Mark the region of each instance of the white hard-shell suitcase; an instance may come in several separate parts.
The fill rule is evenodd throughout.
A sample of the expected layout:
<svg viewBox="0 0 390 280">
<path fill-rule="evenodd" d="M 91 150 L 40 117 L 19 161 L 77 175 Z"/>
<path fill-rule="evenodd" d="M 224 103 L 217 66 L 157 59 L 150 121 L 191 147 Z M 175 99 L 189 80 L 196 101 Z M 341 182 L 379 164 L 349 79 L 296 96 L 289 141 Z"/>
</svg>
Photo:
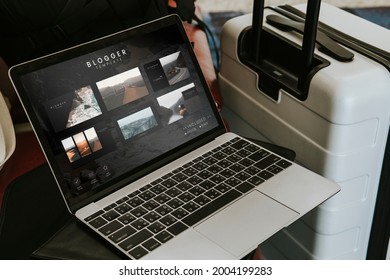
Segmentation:
<svg viewBox="0 0 390 280">
<path fill-rule="evenodd" d="M 383 258 L 386 254 L 390 228 L 390 154 L 389 135 L 390 113 L 390 31 L 323 2 L 320 10 L 317 39 L 322 42 L 317 43 L 308 68 L 307 63 L 307 46 L 301 47 L 302 41 L 309 40 L 310 35 L 303 36 L 291 28 L 301 29 L 301 12 L 307 11 L 307 22 L 316 27 L 315 19 L 319 1 L 309 0 L 307 5 L 262 8 L 263 1 L 254 1 L 254 13 L 229 20 L 223 27 L 221 37 L 221 66 L 219 76 L 219 83 L 224 103 L 224 108 L 235 116 L 230 122 L 232 129 L 240 133 L 241 126 L 236 124 L 238 119 L 271 142 L 295 150 L 297 162 L 341 185 L 341 192 L 290 226 L 269 239 L 262 246 L 266 258 L 311 259 L 348 259 Z M 281 26 L 288 17 L 294 21 L 291 27 Z M 260 36 L 256 35 L 257 30 L 262 30 Z"/>
</svg>

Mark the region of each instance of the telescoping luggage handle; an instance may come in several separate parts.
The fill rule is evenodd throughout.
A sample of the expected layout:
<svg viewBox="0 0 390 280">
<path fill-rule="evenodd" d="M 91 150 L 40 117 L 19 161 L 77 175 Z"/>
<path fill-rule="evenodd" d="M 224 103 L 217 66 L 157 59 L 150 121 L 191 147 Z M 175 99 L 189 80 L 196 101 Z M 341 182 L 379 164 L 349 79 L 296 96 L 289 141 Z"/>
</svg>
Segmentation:
<svg viewBox="0 0 390 280">
<path fill-rule="evenodd" d="M 321 0 L 308 0 L 306 14 L 306 19 L 304 27 L 304 33 L 302 45 L 302 65 L 303 70 L 298 79 L 298 88 L 302 89 L 307 76 L 312 66 L 314 54 L 316 38 L 317 34 L 317 28 L 321 4 Z M 253 10 L 252 27 L 254 45 L 253 58 L 257 64 L 259 61 L 259 52 L 261 39 L 264 5 L 265 0 L 254 0 Z"/>
<path fill-rule="evenodd" d="M 314 54 L 321 1 L 319 0 L 308 0 L 302 46 L 297 46 L 282 36 L 268 29 L 263 27 L 264 7 L 264 0 L 254 0 L 253 11 L 252 26 L 244 31 L 241 35 L 238 52 L 241 60 L 259 75 L 258 86 L 260 90 L 274 99 L 278 101 L 280 89 L 283 89 L 297 98 L 304 101 L 307 97 L 310 79 L 318 70 L 329 65 L 330 63 Z"/>
</svg>

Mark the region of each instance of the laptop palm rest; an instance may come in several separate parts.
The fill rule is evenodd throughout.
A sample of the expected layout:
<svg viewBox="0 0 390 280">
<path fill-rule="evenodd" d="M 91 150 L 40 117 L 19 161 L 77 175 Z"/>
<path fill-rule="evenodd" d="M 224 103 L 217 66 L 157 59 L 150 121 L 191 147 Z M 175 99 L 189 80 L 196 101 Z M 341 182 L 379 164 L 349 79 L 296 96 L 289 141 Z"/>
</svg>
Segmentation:
<svg viewBox="0 0 390 280">
<path fill-rule="evenodd" d="M 253 191 L 235 203 L 224 209 L 199 225 L 195 227 L 196 230 L 238 258 L 243 256 L 252 250 L 263 241 L 275 233 L 273 229 L 279 229 L 288 225 L 299 214 L 258 191 Z M 245 238 L 236 238 L 241 236 L 245 236 Z M 225 223 L 230 220 L 232 223 Z"/>
</svg>

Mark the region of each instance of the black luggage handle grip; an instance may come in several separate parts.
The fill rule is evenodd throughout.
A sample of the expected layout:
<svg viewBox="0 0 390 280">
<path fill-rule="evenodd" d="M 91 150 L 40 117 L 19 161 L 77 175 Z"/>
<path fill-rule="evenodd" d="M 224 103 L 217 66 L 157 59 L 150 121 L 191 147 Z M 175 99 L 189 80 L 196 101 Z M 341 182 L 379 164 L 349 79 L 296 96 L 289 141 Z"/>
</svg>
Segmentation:
<svg viewBox="0 0 390 280">
<path fill-rule="evenodd" d="M 343 47 L 330 38 L 325 34 L 319 30 L 317 32 L 316 41 L 322 48 L 318 48 L 323 52 L 340 61 L 344 62 L 353 61 L 354 54 Z M 266 19 L 269 24 L 284 31 L 289 31 L 294 30 L 300 33 L 304 34 L 304 23 L 295 21 L 276 15 L 268 15 Z"/>
</svg>

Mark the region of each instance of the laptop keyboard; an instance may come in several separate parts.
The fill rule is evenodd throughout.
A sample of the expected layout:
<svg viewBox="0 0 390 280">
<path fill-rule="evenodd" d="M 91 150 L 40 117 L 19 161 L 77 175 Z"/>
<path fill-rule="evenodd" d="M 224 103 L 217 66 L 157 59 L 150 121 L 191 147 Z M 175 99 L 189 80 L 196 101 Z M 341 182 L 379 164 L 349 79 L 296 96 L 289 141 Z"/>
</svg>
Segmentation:
<svg viewBox="0 0 390 280">
<path fill-rule="evenodd" d="M 238 137 L 188 163 L 159 179 L 147 185 L 86 218 L 85 221 L 124 250 L 134 259 L 139 259 L 180 233 L 231 202 L 281 171 L 290 166 L 290 162 L 247 141 Z"/>
</svg>

